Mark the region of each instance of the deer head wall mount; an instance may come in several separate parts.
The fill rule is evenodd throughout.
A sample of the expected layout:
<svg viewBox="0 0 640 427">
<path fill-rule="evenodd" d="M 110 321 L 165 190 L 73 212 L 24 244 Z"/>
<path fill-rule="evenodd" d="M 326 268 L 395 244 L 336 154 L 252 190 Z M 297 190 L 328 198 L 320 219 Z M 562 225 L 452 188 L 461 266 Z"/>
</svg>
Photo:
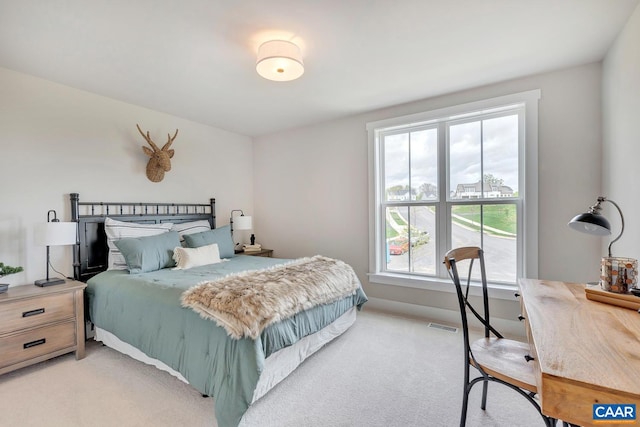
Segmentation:
<svg viewBox="0 0 640 427">
<path fill-rule="evenodd" d="M 143 137 L 152 148 L 152 150 L 146 146 L 142 147 L 145 154 L 147 154 L 150 158 L 146 167 L 146 174 L 149 180 L 153 182 L 159 182 L 163 180 L 165 173 L 171 170 L 171 159 L 174 155 L 174 150 L 170 148 L 178 133 L 178 128 L 172 138 L 168 133 L 168 141 L 161 149 L 153 142 L 148 132 L 145 134 L 140 128 L 138 124 L 136 124 L 137 129 Z"/>
</svg>

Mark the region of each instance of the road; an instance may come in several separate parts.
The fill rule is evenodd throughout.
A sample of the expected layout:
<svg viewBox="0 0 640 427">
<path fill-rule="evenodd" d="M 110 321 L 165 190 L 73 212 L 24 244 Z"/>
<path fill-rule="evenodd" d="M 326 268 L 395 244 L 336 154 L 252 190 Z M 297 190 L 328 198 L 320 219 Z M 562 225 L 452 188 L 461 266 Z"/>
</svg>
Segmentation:
<svg viewBox="0 0 640 427">
<path fill-rule="evenodd" d="M 498 237 L 485 233 L 483 245 L 488 280 L 515 283 L 517 266 L 516 259 L 516 238 Z M 442 260 L 436 260 L 435 247 L 435 238 L 436 234 L 435 223 L 435 214 L 425 207 L 414 209 L 414 223 L 419 230 L 426 230 L 432 235 L 429 243 L 413 249 L 413 272 L 436 275 L 436 265 L 442 262 Z M 452 247 L 469 246 L 481 246 L 481 232 L 453 223 L 452 230 Z M 391 255 L 387 269 L 397 271 L 408 271 L 409 252 L 402 255 Z"/>
</svg>

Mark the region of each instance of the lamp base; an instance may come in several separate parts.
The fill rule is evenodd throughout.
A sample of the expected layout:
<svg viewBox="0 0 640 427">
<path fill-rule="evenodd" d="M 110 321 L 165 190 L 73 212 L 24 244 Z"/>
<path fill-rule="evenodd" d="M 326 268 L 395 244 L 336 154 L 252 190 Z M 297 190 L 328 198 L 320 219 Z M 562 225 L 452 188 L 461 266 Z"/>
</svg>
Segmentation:
<svg viewBox="0 0 640 427">
<path fill-rule="evenodd" d="M 57 285 L 65 283 L 65 279 L 54 278 L 50 278 L 52 279 L 43 279 L 35 281 L 34 284 L 35 286 L 44 287 L 55 285 Z"/>
</svg>

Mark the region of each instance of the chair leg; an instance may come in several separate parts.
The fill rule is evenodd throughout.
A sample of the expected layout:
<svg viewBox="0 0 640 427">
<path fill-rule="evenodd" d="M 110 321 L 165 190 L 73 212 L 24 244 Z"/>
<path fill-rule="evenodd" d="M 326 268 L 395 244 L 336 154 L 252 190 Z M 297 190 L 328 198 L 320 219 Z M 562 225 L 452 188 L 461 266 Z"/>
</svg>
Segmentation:
<svg viewBox="0 0 640 427">
<path fill-rule="evenodd" d="M 462 409 L 461 414 L 460 427 L 465 427 L 466 423 L 467 410 L 468 404 L 468 398 L 472 385 L 469 381 L 470 371 L 469 373 L 470 368 L 468 363 L 466 362 L 464 372 L 464 379 L 463 396 Z"/>
<path fill-rule="evenodd" d="M 462 406 L 461 416 L 460 423 L 460 427 L 465 427 L 466 425 L 467 412 L 468 404 L 468 399 L 470 390 L 470 386 L 467 381 L 467 384 L 465 384 L 464 391 Z"/>
<path fill-rule="evenodd" d="M 487 391 L 488 389 L 488 381 L 486 380 L 484 381 L 483 382 L 483 392 L 482 397 L 481 408 L 482 410 L 486 410 Z"/>
</svg>

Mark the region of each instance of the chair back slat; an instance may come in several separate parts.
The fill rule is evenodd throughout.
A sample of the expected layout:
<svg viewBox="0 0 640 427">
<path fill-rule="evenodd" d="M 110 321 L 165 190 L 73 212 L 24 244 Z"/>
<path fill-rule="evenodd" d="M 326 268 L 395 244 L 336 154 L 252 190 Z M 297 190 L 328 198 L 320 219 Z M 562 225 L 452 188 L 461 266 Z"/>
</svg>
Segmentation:
<svg viewBox="0 0 640 427">
<path fill-rule="evenodd" d="M 460 248 L 451 249 L 445 256 L 445 265 L 450 268 L 449 264 L 450 260 L 454 260 L 458 262 L 468 259 L 479 259 L 479 251 L 482 251 L 482 249 L 478 247 L 458 247 Z"/>
<path fill-rule="evenodd" d="M 444 263 L 453 282 L 456 288 L 463 326 L 465 332 L 468 330 L 467 307 L 484 327 L 485 337 L 488 338 L 492 332 L 498 339 L 503 337 L 490 323 L 490 315 L 487 282 L 483 250 L 478 247 L 472 246 L 470 247 L 461 247 L 450 250 L 444 257 Z M 474 265 L 480 269 L 480 281 L 482 289 L 482 315 L 469 301 L 469 290 L 474 269 Z M 458 267 L 458 263 L 465 260 L 469 260 L 466 284 L 466 288 L 463 293 Z M 466 345 L 469 338 L 465 338 Z"/>
</svg>

